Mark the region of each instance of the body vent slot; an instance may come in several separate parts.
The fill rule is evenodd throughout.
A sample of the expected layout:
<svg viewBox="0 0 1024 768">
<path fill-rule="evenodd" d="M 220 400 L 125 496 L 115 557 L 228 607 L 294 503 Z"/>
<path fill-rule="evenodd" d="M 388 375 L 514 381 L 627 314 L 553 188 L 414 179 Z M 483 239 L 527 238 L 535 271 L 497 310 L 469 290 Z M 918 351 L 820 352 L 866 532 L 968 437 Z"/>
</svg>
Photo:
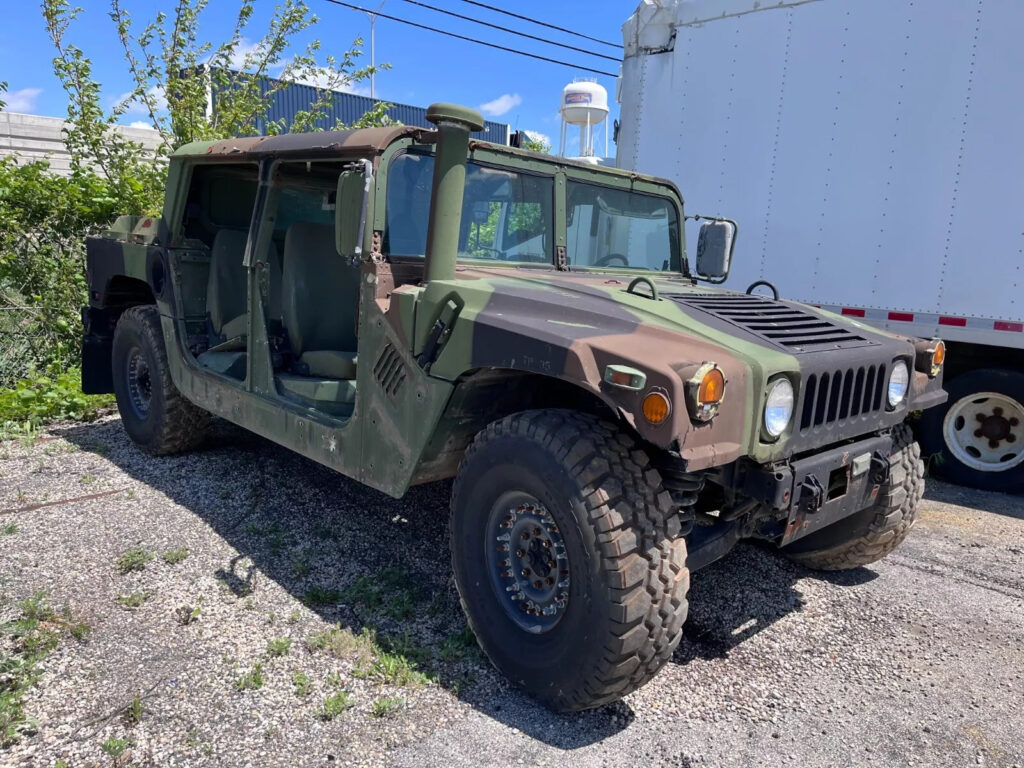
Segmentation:
<svg viewBox="0 0 1024 768">
<path fill-rule="evenodd" d="M 800 432 L 804 433 L 819 427 L 842 423 L 878 412 L 883 408 L 886 383 L 886 365 L 869 365 L 808 376 L 803 387 L 802 401 L 797 411 L 800 415 Z"/>
<path fill-rule="evenodd" d="M 876 344 L 853 328 L 838 324 L 799 305 L 747 294 L 717 294 L 713 295 L 677 295 L 672 298 L 687 307 L 699 310 L 744 329 L 772 344 L 793 353 L 845 348 Z M 844 387 L 847 382 L 841 381 L 835 386 Z"/>
<path fill-rule="evenodd" d="M 373 374 L 374 378 L 384 391 L 391 399 L 395 399 L 404 384 L 406 377 L 406 368 L 398 351 L 392 344 L 387 343 L 381 351 L 373 367 Z"/>
</svg>

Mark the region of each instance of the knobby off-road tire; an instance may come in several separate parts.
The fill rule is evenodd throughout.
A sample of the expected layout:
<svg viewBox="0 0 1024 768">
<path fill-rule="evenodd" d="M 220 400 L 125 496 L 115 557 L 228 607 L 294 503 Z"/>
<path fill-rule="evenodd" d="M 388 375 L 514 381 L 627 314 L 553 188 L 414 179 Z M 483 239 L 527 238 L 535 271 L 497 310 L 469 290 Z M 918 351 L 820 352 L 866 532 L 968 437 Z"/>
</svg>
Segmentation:
<svg viewBox="0 0 1024 768">
<path fill-rule="evenodd" d="M 464 611 L 480 645 L 496 667 L 532 695 L 553 708 L 565 711 L 588 709 L 616 700 L 647 683 L 672 655 L 680 640 L 688 606 L 689 574 L 679 515 L 657 472 L 632 437 L 608 422 L 572 411 L 540 410 L 517 413 L 492 424 L 479 433 L 465 454 L 451 494 L 451 526 L 453 568 Z M 504 573 L 489 570 L 488 547 L 500 553 L 502 544 L 491 535 L 494 509 L 511 520 L 516 513 L 502 505 L 508 499 L 534 499 L 515 508 L 553 523 L 549 551 L 564 551 L 568 600 L 551 616 L 536 617 L 543 630 L 525 628 L 516 621 L 532 621 L 528 613 L 519 617 L 503 586 Z"/>
<path fill-rule="evenodd" d="M 124 429 L 137 446 L 151 455 L 166 455 L 191 449 L 202 441 L 210 416 L 185 399 L 174 386 L 171 376 L 157 306 L 145 305 L 130 308 L 121 315 L 115 329 L 112 350 L 113 381 L 116 400 Z"/>
<path fill-rule="evenodd" d="M 792 559 L 816 570 L 839 570 L 850 569 L 873 563 L 889 554 L 905 539 L 915 520 L 919 503 L 924 493 L 924 465 L 921 459 L 921 452 L 908 425 L 898 425 L 894 431 L 890 478 L 879 490 L 875 504 L 818 532 L 797 541 L 782 550 Z"/>
</svg>

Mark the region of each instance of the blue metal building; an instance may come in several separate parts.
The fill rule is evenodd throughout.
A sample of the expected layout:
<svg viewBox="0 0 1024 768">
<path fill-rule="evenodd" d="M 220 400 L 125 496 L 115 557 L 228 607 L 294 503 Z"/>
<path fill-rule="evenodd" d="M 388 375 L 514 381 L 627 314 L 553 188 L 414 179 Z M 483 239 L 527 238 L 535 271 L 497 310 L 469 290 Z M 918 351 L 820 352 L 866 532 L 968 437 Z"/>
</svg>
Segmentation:
<svg viewBox="0 0 1024 768">
<path fill-rule="evenodd" d="M 324 91 L 308 85 L 290 84 L 281 89 L 271 97 L 271 106 L 265 119 L 257 122 L 258 134 L 266 134 L 266 123 L 282 121 L 287 127 L 298 112 L 305 111 L 322 98 Z M 360 95 L 335 91 L 333 104 L 316 124 L 319 129 L 330 130 L 340 121 L 345 124 L 355 123 L 379 101 Z M 387 113 L 393 121 L 407 125 L 432 127 L 426 119 L 426 108 L 390 102 L 391 106 Z M 483 131 L 475 133 L 473 137 L 500 144 L 508 144 L 510 139 L 510 129 L 508 124 L 486 121 Z M 281 82 L 264 76 L 260 81 L 261 92 L 265 95 L 274 88 L 279 86 Z M 215 104 L 218 96 L 217 88 L 213 88 L 211 96 Z"/>
</svg>

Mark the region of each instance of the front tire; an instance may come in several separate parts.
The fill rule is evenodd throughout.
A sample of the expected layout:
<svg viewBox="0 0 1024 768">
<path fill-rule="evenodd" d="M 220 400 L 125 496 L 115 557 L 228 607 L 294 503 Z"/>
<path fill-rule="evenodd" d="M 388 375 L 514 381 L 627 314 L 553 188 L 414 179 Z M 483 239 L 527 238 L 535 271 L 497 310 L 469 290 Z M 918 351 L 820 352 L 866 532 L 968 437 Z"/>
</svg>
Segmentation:
<svg viewBox="0 0 1024 768">
<path fill-rule="evenodd" d="M 686 548 L 677 511 L 659 476 L 633 438 L 610 423 L 573 411 L 543 410 L 515 414 L 494 423 L 481 432 L 467 450 L 454 485 L 451 504 L 452 565 L 463 608 L 480 645 L 497 668 L 539 700 L 560 711 L 587 710 L 616 700 L 647 683 L 671 656 L 679 642 L 688 607 L 689 572 L 686 567 Z"/>
<path fill-rule="evenodd" d="M 115 396 L 124 429 L 137 446 L 151 455 L 166 455 L 191 449 L 202 441 L 210 416 L 185 399 L 172 382 L 157 306 L 145 305 L 130 308 L 121 315 L 115 329 L 112 347 L 113 381 Z"/>
<path fill-rule="evenodd" d="M 851 569 L 867 565 L 882 559 L 903 542 L 913 525 L 924 490 L 924 468 L 920 450 L 909 427 L 902 423 L 894 429 L 889 479 L 879 490 L 875 504 L 795 542 L 781 550 L 791 559 L 812 569 L 829 571 Z"/>
<path fill-rule="evenodd" d="M 928 454 L 938 454 L 939 460 L 932 465 L 934 473 L 956 484 L 992 491 L 1012 492 L 1024 490 L 1024 372 L 1003 369 L 982 369 L 963 373 L 945 384 L 948 395 L 947 403 L 927 410 L 922 415 L 919 430 L 923 447 Z"/>
</svg>

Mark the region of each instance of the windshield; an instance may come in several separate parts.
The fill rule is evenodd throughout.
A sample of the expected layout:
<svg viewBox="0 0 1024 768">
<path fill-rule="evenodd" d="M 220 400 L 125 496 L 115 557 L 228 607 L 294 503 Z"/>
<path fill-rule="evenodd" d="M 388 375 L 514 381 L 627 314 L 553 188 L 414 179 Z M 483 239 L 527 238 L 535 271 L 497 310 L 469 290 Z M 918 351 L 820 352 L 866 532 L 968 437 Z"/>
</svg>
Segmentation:
<svg viewBox="0 0 1024 768">
<path fill-rule="evenodd" d="M 628 268 L 658 271 L 680 271 L 679 221 L 676 208 L 668 198 L 570 180 L 567 185 L 567 257 L 570 267 L 597 267 Z"/>
<path fill-rule="evenodd" d="M 459 244 L 459 258 L 542 263 L 553 264 L 553 178 L 490 167 L 471 162 L 467 165 Z M 390 255 L 425 256 L 434 160 L 432 156 L 407 153 L 395 158 L 390 165 L 387 192 L 384 250 Z"/>
</svg>

